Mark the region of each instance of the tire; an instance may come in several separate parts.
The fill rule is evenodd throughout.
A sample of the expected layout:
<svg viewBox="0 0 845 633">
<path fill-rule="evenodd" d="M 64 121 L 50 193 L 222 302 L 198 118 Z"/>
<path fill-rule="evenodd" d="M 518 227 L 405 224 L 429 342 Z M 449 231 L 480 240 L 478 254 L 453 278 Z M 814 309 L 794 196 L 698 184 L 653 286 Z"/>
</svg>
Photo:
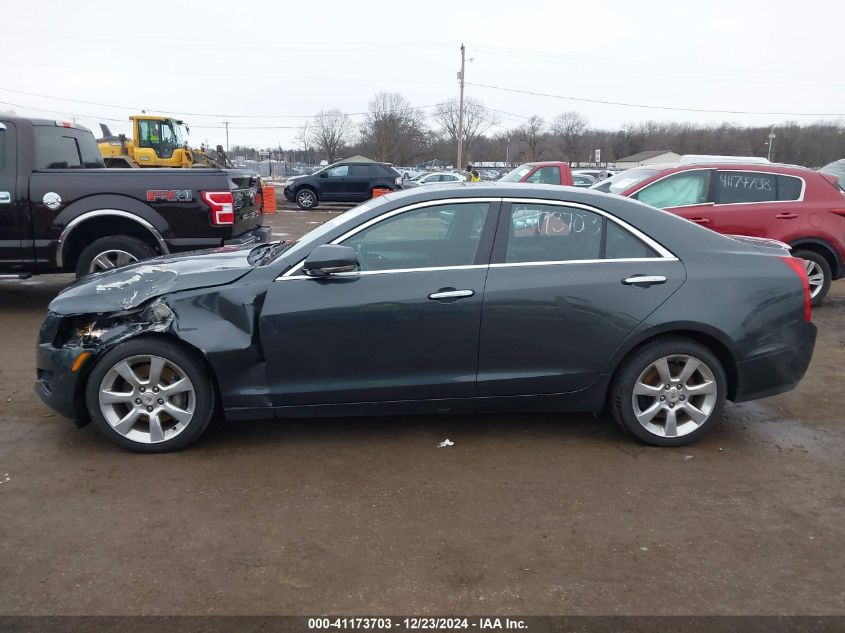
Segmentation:
<svg viewBox="0 0 845 633">
<path fill-rule="evenodd" d="M 669 337 L 656 340 L 631 353 L 618 368 L 611 387 L 611 412 L 617 423 L 645 443 L 656 446 L 682 446 L 696 441 L 720 421 L 727 392 L 727 382 L 725 372 L 719 359 L 706 347 L 687 338 Z M 681 383 L 686 367 L 693 373 Z M 634 387 L 639 384 L 642 395 L 634 396 Z M 669 371 L 669 388 L 666 389 L 665 370 Z M 666 368 L 662 367 L 661 360 L 666 360 Z M 698 365 L 686 365 L 697 360 Z M 675 420 L 674 435 L 671 420 Z"/>
<path fill-rule="evenodd" d="M 132 339 L 116 346 L 99 359 L 88 377 L 86 389 L 86 406 L 93 423 L 104 436 L 122 448 L 138 453 L 162 453 L 182 449 L 196 440 L 207 428 L 215 408 L 215 388 L 203 363 L 193 354 L 174 342 L 161 338 L 145 336 Z M 148 377 L 154 362 L 160 363 L 159 378 L 153 386 Z M 157 426 L 152 425 L 151 410 L 158 422 Z M 176 389 L 169 395 L 161 395 L 168 388 Z"/>
<path fill-rule="evenodd" d="M 317 207 L 318 199 L 316 192 L 312 189 L 305 187 L 296 192 L 295 198 L 297 205 L 304 210 L 309 210 Z"/>
<path fill-rule="evenodd" d="M 92 273 L 118 267 L 153 257 L 157 255 L 156 251 L 149 245 L 134 237 L 120 235 L 107 237 L 96 240 L 83 250 L 78 259 L 76 267 L 76 277 L 80 278 Z M 104 265 L 107 261 L 111 263 L 110 267 Z"/>
<path fill-rule="evenodd" d="M 807 267 L 807 273 L 810 280 L 811 302 L 812 306 L 817 306 L 822 303 L 830 288 L 832 277 L 832 273 L 830 265 L 825 257 L 813 251 L 805 250 L 798 250 L 791 254 L 795 257 L 805 260 Z"/>
</svg>

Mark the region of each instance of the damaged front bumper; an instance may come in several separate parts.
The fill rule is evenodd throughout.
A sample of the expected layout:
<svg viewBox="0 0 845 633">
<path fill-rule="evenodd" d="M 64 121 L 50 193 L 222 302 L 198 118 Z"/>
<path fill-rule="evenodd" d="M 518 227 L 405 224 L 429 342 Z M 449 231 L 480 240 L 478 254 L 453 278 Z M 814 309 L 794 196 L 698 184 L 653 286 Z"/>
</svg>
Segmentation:
<svg viewBox="0 0 845 633">
<path fill-rule="evenodd" d="M 63 416 L 83 422 L 89 419 L 85 402 L 85 385 L 87 377 L 99 356 L 118 343 L 140 334 L 162 332 L 169 329 L 173 320 L 173 313 L 165 303 L 158 299 L 138 309 L 110 314 L 63 316 L 51 312 L 47 315 L 39 333 L 36 356 L 36 377 L 35 392 L 45 403 Z"/>
</svg>

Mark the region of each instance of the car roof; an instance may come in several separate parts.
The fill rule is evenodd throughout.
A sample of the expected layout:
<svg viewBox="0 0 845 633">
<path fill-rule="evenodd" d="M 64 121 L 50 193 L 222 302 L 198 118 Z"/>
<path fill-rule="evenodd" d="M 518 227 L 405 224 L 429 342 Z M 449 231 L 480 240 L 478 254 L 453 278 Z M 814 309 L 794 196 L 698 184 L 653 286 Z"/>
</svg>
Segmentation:
<svg viewBox="0 0 845 633">
<path fill-rule="evenodd" d="M 90 131 L 88 128 L 82 125 L 60 119 L 51 119 L 39 118 L 23 117 L 15 115 L 10 115 L 0 114 L 0 119 L 11 123 L 28 124 L 35 126 L 40 126 L 63 127 L 84 131 Z"/>
<path fill-rule="evenodd" d="M 640 166 L 631 169 L 645 169 L 661 171 L 684 171 L 706 169 L 718 169 L 734 171 L 740 170 L 770 172 L 786 174 L 797 172 L 806 173 L 815 171 L 806 167 L 795 165 L 779 163 L 753 163 L 731 162 L 703 162 L 701 163 L 668 163 Z"/>
</svg>

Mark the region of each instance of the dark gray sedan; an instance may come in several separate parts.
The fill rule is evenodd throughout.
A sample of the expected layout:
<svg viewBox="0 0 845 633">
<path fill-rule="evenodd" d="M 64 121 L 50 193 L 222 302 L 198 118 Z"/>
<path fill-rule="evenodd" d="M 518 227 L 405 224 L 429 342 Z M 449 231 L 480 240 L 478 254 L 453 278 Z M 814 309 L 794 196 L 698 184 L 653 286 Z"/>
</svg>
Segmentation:
<svg viewBox="0 0 845 633">
<path fill-rule="evenodd" d="M 88 277 L 65 290 L 53 301 L 39 336 L 37 392 L 56 411 L 82 422 L 90 420 L 110 439 L 127 449 L 152 453 L 182 448 L 201 436 L 216 410 L 233 420 L 296 416 L 461 412 L 497 410 L 609 411 L 620 425 L 650 445 L 677 446 L 696 440 L 718 422 L 726 399 L 741 402 L 794 389 L 810 362 L 817 330 L 810 321 L 809 290 L 802 264 L 778 241 L 726 237 L 637 201 L 589 191 L 539 185 L 477 184 L 419 188 L 375 198 L 315 229 L 297 242 L 215 250 L 150 260 Z"/>
</svg>

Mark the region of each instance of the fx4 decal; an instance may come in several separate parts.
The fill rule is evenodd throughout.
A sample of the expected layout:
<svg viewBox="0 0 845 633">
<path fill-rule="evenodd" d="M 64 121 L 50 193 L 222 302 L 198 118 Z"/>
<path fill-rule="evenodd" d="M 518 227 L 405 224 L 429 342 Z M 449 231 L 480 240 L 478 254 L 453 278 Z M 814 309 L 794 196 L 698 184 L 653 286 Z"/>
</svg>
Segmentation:
<svg viewBox="0 0 845 633">
<path fill-rule="evenodd" d="M 172 202 L 191 202 L 193 198 L 192 190 L 148 190 L 146 193 L 146 200 L 149 202 L 157 202 L 161 201 Z"/>
</svg>

